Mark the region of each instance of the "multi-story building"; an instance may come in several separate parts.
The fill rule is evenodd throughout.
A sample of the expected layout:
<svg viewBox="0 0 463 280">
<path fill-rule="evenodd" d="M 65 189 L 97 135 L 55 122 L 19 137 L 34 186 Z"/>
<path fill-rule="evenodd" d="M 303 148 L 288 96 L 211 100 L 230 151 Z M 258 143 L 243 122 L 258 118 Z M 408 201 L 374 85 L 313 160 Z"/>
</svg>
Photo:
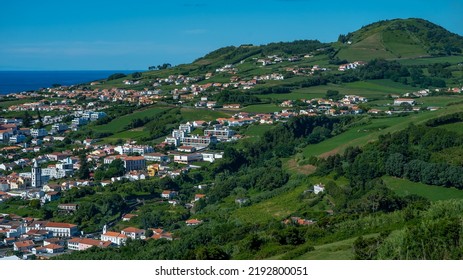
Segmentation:
<svg viewBox="0 0 463 280">
<path fill-rule="evenodd" d="M 144 157 L 142 156 L 128 156 L 126 157 L 122 157 L 123 163 L 124 161 L 124 165 L 126 172 L 128 172 L 134 170 L 142 170 L 146 168 L 146 161 Z"/>
<path fill-rule="evenodd" d="M 31 136 L 35 138 L 40 138 L 44 137 L 48 135 L 48 131 L 47 130 L 43 128 L 38 128 L 40 129 L 31 129 Z"/>
<path fill-rule="evenodd" d="M 169 156 L 164 154 L 158 153 L 148 153 L 143 155 L 145 159 L 145 160 L 149 161 L 162 162 L 169 162 Z"/>
<path fill-rule="evenodd" d="M 202 161 L 203 160 L 203 156 L 200 154 L 188 154 L 184 155 L 175 155 L 174 158 L 174 162 L 184 164 L 188 164 L 192 162 L 198 161 Z"/>
<path fill-rule="evenodd" d="M 179 146 L 180 144 L 180 138 L 178 137 L 166 137 L 165 141 L 164 142 L 170 145 Z"/>
<path fill-rule="evenodd" d="M 208 129 L 204 130 L 204 135 L 207 136 L 215 136 L 217 139 L 222 140 L 227 140 L 231 138 L 234 134 L 234 131 L 228 128 L 229 127 L 217 128 L 216 127 L 213 129 Z"/>
<path fill-rule="evenodd" d="M 74 127 L 76 127 L 88 124 L 89 120 L 88 118 L 81 117 L 79 118 L 75 118 L 72 120 L 72 124 L 70 124 Z"/>
<path fill-rule="evenodd" d="M 46 176 L 50 179 L 54 179 L 52 178 L 58 179 L 72 176 L 74 172 L 72 159 L 68 158 L 65 159 L 58 163 L 53 167 L 45 168 L 42 169 L 42 176 Z"/>
<path fill-rule="evenodd" d="M 9 142 L 13 144 L 16 144 L 24 142 L 26 140 L 26 136 L 25 135 L 17 134 L 19 135 L 14 135 L 9 138 Z"/>
<path fill-rule="evenodd" d="M 68 241 L 68 249 L 78 251 L 82 251 L 90 248 L 94 246 L 102 248 L 106 248 L 110 246 L 112 242 L 108 241 L 104 241 L 86 238 L 73 238 L 69 240 Z"/>
<path fill-rule="evenodd" d="M 56 123 L 58 124 L 53 124 L 52 127 L 51 132 L 56 133 L 60 133 L 66 131 L 68 129 L 68 125 L 64 123 Z"/>
<path fill-rule="evenodd" d="M 94 112 L 90 114 L 90 119 L 91 121 L 95 121 L 104 117 L 107 115 L 105 112 Z"/>
<path fill-rule="evenodd" d="M 127 236 L 124 234 L 117 232 L 113 232 L 109 231 L 103 233 L 100 238 L 102 241 L 109 242 L 113 243 L 120 246 L 121 245 L 125 244 L 127 240 Z"/>
<path fill-rule="evenodd" d="M 33 229 L 38 230 L 44 230 L 52 232 L 54 237 L 69 237 L 74 236 L 78 234 L 78 230 L 77 225 L 67 223 L 63 223 L 44 221 L 35 221 L 30 224 L 26 226 L 26 232 Z"/>
<path fill-rule="evenodd" d="M 201 147 L 206 147 L 210 144 L 217 143 L 217 138 L 214 136 L 205 136 L 194 135 L 186 137 L 185 137 L 181 139 L 181 143 L 186 146 Z"/>
<path fill-rule="evenodd" d="M 129 227 L 122 230 L 121 233 L 122 234 L 126 235 L 128 238 L 135 239 L 145 239 L 145 230 L 136 228 L 134 227 Z"/>
<path fill-rule="evenodd" d="M 143 155 L 147 153 L 151 153 L 154 152 L 154 148 L 152 146 L 144 145 L 127 145 L 127 144 L 123 146 L 117 146 L 114 150 L 118 152 L 120 154 L 126 154 L 137 153 L 141 155 Z"/>
</svg>

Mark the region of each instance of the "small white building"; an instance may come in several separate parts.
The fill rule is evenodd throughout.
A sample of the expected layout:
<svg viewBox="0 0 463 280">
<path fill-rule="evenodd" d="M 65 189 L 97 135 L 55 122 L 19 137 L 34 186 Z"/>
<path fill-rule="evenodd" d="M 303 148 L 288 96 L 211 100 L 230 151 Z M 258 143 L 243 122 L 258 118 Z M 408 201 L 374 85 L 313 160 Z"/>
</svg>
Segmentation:
<svg viewBox="0 0 463 280">
<path fill-rule="evenodd" d="M 102 242 L 103 241 L 106 242 L 108 241 L 115 244 L 119 246 L 125 244 L 127 240 L 127 236 L 125 234 L 117 232 L 107 231 L 106 230 L 106 225 L 103 229 L 103 233 L 100 238 Z"/>
<path fill-rule="evenodd" d="M 320 183 L 321 184 L 317 184 L 313 186 L 313 190 L 315 194 L 317 194 L 321 192 L 324 192 L 325 190 L 325 189 L 324 185 Z"/>
<path fill-rule="evenodd" d="M 408 105 L 414 106 L 416 103 L 414 99 L 406 98 L 398 98 L 394 100 L 394 106 L 399 106 L 405 103 L 406 104 L 410 104 Z"/>
<path fill-rule="evenodd" d="M 126 238 L 137 239 L 145 239 L 145 230 L 136 228 L 134 227 L 129 227 L 122 230 L 121 233 L 122 234 L 126 236 L 128 237 Z"/>
</svg>

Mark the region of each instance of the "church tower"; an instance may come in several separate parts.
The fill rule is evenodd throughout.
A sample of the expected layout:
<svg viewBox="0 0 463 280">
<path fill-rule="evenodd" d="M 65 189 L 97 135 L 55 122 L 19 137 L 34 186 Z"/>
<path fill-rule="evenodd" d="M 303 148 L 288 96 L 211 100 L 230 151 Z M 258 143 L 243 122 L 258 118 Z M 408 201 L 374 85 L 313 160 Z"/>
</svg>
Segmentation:
<svg viewBox="0 0 463 280">
<path fill-rule="evenodd" d="M 42 186 L 42 173 L 41 169 L 38 165 L 37 161 L 34 158 L 34 161 L 32 169 L 32 175 L 31 182 L 32 188 L 41 188 Z"/>
</svg>

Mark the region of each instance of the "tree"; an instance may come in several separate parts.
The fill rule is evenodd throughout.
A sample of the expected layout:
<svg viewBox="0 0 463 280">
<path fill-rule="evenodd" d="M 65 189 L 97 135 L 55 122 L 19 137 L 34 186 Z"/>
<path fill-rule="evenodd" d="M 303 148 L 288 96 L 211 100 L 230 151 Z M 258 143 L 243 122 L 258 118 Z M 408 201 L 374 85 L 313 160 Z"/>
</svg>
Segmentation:
<svg viewBox="0 0 463 280">
<path fill-rule="evenodd" d="M 29 205 L 31 208 L 36 209 L 40 209 L 41 206 L 40 201 L 41 200 L 35 199 L 31 200 L 30 199 Z"/>
<path fill-rule="evenodd" d="M 394 153 L 394 154 L 389 155 L 385 163 L 385 170 L 387 174 L 393 176 L 398 177 L 402 177 L 404 172 L 405 160 L 404 156 L 402 154 L 398 153 Z"/>
<path fill-rule="evenodd" d="M 134 72 L 132 75 L 133 78 L 136 79 L 141 78 L 142 77 L 142 73 L 140 72 Z"/>
<path fill-rule="evenodd" d="M 79 178 L 80 179 L 88 179 L 90 176 L 90 169 L 89 164 L 86 157 L 86 153 L 84 152 L 82 152 L 79 156 L 80 167 L 78 171 L 77 175 Z"/>
<path fill-rule="evenodd" d="M 40 110 L 37 110 L 37 116 L 39 123 L 42 123 L 42 118 L 41 115 Z M 43 124 L 41 125 L 42 126 L 38 128 L 41 128 L 43 127 Z"/>
<path fill-rule="evenodd" d="M 32 118 L 28 111 L 26 111 L 23 118 L 23 126 L 26 127 L 30 127 L 32 120 Z"/>
<path fill-rule="evenodd" d="M 126 75 L 122 73 L 117 73 L 110 75 L 107 79 L 108 81 L 122 78 L 126 77 Z"/>
<path fill-rule="evenodd" d="M 211 246 L 207 245 L 209 246 L 204 246 L 200 247 L 195 250 L 195 258 L 198 260 L 226 260 L 230 259 L 230 257 L 223 249 L 218 246 L 214 245 Z"/>
</svg>

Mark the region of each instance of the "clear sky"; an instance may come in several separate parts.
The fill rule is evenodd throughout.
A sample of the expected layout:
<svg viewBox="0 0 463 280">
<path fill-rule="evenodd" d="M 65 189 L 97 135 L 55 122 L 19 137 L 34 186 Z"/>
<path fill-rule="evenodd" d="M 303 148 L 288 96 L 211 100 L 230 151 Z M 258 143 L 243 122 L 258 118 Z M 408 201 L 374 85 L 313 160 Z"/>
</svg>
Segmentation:
<svg viewBox="0 0 463 280">
<path fill-rule="evenodd" d="M 386 19 L 419 17 L 440 25 L 452 32 L 463 35 L 463 0 L 441 0 L 437 1 L 413 0 L 362 1 L 358 0 L 268 0 L 264 1 L 246 0 L 172 0 L 168 1 L 142 0 L 123 1 L 115 0 L 23 0 L 19 1 L 1 1 L 0 6 L 0 70 L 145 70 L 148 66 L 166 63 L 177 64 L 188 63 L 219 47 L 250 43 L 255 44 L 302 39 L 317 39 L 323 42 L 336 42 L 338 35 L 357 30 L 363 26 L 376 21 Z"/>
</svg>

